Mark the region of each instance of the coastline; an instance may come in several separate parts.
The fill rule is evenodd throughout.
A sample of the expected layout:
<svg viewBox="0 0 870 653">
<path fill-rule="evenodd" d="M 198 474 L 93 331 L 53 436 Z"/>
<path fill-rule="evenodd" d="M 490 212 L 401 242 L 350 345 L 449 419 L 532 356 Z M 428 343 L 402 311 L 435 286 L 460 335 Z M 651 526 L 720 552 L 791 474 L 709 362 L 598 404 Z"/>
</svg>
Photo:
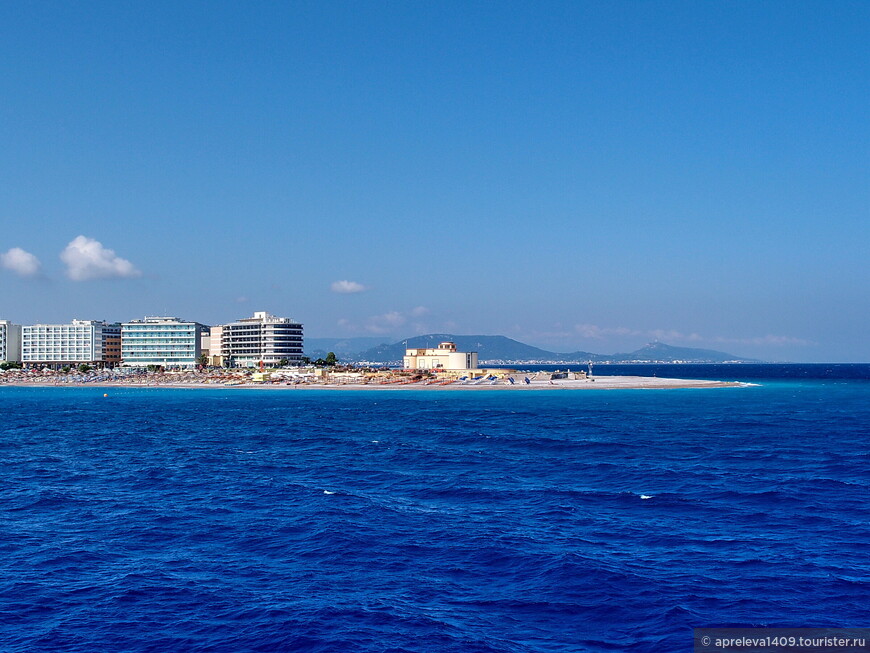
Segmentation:
<svg viewBox="0 0 870 653">
<path fill-rule="evenodd" d="M 419 390 L 454 391 L 508 390 L 531 391 L 555 390 L 674 389 L 693 389 L 737 387 L 756 385 L 743 382 L 631 376 L 606 376 L 593 379 L 573 380 L 532 380 L 529 384 L 519 381 L 512 385 L 506 382 L 475 384 L 465 384 L 458 382 L 444 385 L 421 382 L 397 384 L 393 383 L 334 383 L 312 382 L 261 383 L 257 382 L 227 383 L 181 381 L 177 382 L 167 380 L 135 382 L 109 381 L 52 381 L 42 379 L 27 381 L 0 382 L 0 387 L 79 388 L 87 387 L 110 388 L 221 389 L 242 389 L 292 390 L 303 389 L 340 391 L 345 390 L 356 391 L 377 390 L 396 391 Z"/>
</svg>

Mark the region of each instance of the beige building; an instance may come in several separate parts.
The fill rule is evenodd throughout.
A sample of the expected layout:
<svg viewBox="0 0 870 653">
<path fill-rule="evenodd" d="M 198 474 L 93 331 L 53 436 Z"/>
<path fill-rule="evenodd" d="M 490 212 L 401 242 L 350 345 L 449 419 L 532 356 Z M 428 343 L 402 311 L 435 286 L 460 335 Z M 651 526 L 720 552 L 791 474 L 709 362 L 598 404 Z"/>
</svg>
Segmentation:
<svg viewBox="0 0 870 653">
<path fill-rule="evenodd" d="M 223 325 L 211 326 L 207 337 L 208 341 L 208 348 L 209 365 L 218 367 L 223 366 L 223 351 L 221 342 L 223 333 Z"/>
<path fill-rule="evenodd" d="M 435 348 L 421 348 L 407 349 L 403 361 L 404 369 L 425 370 L 472 370 L 478 368 L 478 352 L 457 352 L 455 342 L 442 342 Z"/>
</svg>

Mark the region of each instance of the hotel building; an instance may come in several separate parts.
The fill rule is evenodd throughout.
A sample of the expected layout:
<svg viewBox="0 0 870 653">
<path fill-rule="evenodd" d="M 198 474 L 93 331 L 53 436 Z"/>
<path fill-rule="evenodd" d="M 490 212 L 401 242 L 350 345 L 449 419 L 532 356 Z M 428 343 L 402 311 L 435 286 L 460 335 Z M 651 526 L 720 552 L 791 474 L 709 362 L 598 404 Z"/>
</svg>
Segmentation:
<svg viewBox="0 0 870 653">
<path fill-rule="evenodd" d="M 284 359 L 291 364 L 300 364 L 303 353 L 303 325 L 289 318 L 280 318 L 265 312 L 255 312 L 251 318 L 245 318 L 222 326 L 221 335 L 221 350 L 219 354 L 226 365 L 230 367 L 253 367 L 261 365 L 275 367 Z M 217 354 L 213 350 L 212 357 Z"/>
<path fill-rule="evenodd" d="M 196 322 L 185 321 L 175 317 L 145 317 L 144 319 L 123 323 L 121 327 L 121 351 L 124 367 L 145 367 L 151 365 L 167 368 L 190 368 L 195 367 L 202 352 L 201 342 L 203 333 L 208 332 L 208 327 Z"/>
<path fill-rule="evenodd" d="M 120 362 L 120 346 L 121 324 L 109 324 L 104 321 L 84 320 L 74 320 L 68 324 L 48 324 L 26 325 L 21 328 L 21 362 L 27 365 L 48 365 L 54 367 L 84 364 L 112 367 Z"/>
<path fill-rule="evenodd" d="M 104 331 L 104 336 L 103 359 L 107 367 L 111 367 L 120 366 L 122 362 L 121 333 L 121 325 L 116 323 L 117 330 L 113 329 L 109 331 Z"/>
<path fill-rule="evenodd" d="M 405 369 L 422 370 L 469 370 L 478 368 L 478 352 L 457 352 L 455 342 L 442 342 L 435 348 L 417 348 L 407 349 L 403 361 Z"/>
<path fill-rule="evenodd" d="M 21 326 L 14 324 L 7 320 L 0 320 L 0 362 L 20 362 L 21 358 Z"/>
<path fill-rule="evenodd" d="M 222 345 L 223 325 L 217 325 L 210 328 L 209 337 L 209 365 L 219 367 L 223 367 Z"/>
</svg>

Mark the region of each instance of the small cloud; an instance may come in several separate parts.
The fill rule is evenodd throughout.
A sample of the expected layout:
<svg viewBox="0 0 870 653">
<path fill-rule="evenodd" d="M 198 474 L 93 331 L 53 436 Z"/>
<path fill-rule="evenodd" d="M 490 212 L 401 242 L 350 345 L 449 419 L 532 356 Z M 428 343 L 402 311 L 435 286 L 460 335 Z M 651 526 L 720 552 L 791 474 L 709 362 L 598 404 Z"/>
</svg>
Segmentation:
<svg viewBox="0 0 870 653">
<path fill-rule="evenodd" d="M 663 342 L 671 342 L 684 341 L 689 338 L 681 332 L 671 329 L 655 329 L 645 333 L 646 337 Z"/>
<path fill-rule="evenodd" d="M 609 336 L 622 336 L 641 337 L 670 343 L 683 342 L 696 344 L 701 343 L 720 345 L 734 344 L 762 346 L 805 346 L 813 343 L 806 340 L 788 336 L 768 335 L 761 337 L 733 338 L 717 336 L 713 337 L 701 335 L 696 332 L 686 333 L 671 329 L 659 329 L 641 330 L 622 327 L 601 327 L 590 324 L 580 324 L 575 326 L 575 333 L 585 338 L 602 339 Z"/>
<path fill-rule="evenodd" d="M 346 329 L 358 332 L 367 332 L 375 334 L 384 334 L 393 333 L 396 328 L 406 324 L 407 318 L 401 312 L 395 311 L 391 311 L 380 315 L 371 316 L 361 323 L 356 323 L 344 318 L 338 319 L 338 324 Z"/>
<path fill-rule="evenodd" d="M 583 338 L 596 339 L 603 338 L 604 332 L 599 326 L 590 324 L 578 324 L 575 328 L 576 332 Z"/>
<path fill-rule="evenodd" d="M 362 321 L 356 322 L 343 317 L 338 320 L 337 324 L 346 330 L 356 332 L 366 332 L 379 335 L 396 334 L 399 329 L 405 331 L 412 327 L 416 333 L 422 333 L 429 330 L 428 326 L 421 321 L 411 318 L 419 318 L 430 313 L 429 309 L 419 306 L 407 311 L 401 311 L 393 310 L 382 314 L 371 316 Z"/>
<path fill-rule="evenodd" d="M 597 339 L 601 339 L 611 336 L 628 336 L 651 335 L 653 334 L 644 334 L 644 332 L 623 327 L 602 327 L 592 324 L 579 324 L 574 327 L 575 332 L 582 338 Z"/>
<path fill-rule="evenodd" d="M 67 265 L 67 276 L 74 281 L 82 281 L 109 278 L 131 278 L 141 276 L 141 272 L 128 260 L 118 257 L 113 250 L 105 248 L 99 241 L 80 235 L 71 241 L 60 255 L 61 260 Z"/>
<path fill-rule="evenodd" d="M 330 287 L 333 292 L 343 294 L 350 294 L 362 292 L 368 289 L 363 285 L 354 281 L 342 280 L 333 282 Z"/>
<path fill-rule="evenodd" d="M 406 317 L 397 311 L 392 311 L 387 313 L 369 318 L 365 328 L 370 332 L 379 334 L 391 332 L 394 329 L 406 323 Z"/>
<path fill-rule="evenodd" d="M 0 255 L 0 263 L 3 267 L 24 278 L 34 278 L 40 276 L 41 264 L 37 257 L 30 253 L 18 247 L 13 247 L 6 252 Z"/>
<path fill-rule="evenodd" d="M 732 344 L 754 345 L 759 346 L 807 346 L 813 344 L 812 342 L 804 339 L 789 336 L 771 335 L 761 336 L 763 337 L 733 338 L 717 337 L 712 340 L 717 343 Z"/>
<path fill-rule="evenodd" d="M 235 302 L 241 304 L 246 303 L 250 300 L 245 296 L 240 296 L 236 297 Z"/>
</svg>

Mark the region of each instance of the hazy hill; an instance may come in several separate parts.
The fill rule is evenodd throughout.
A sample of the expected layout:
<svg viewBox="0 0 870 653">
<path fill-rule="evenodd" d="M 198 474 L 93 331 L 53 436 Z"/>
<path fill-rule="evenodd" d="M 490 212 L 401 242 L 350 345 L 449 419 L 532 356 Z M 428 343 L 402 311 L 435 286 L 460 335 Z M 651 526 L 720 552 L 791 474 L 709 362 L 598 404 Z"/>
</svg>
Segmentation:
<svg viewBox="0 0 870 653">
<path fill-rule="evenodd" d="M 435 348 L 440 342 L 449 341 L 455 342 L 459 351 L 477 351 L 481 360 L 552 360 L 554 353 L 502 336 L 438 334 L 429 334 L 410 338 L 390 345 L 380 345 L 359 353 L 355 359 L 376 362 L 392 362 L 401 361 L 407 348 Z"/>
<path fill-rule="evenodd" d="M 634 352 L 609 355 L 580 351 L 561 353 L 544 350 L 503 336 L 469 335 L 441 334 L 421 335 L 391 344 L 380 344 L 355 354 L 344 355 L 344 360 L 375 362 L 393 364 L 400 363 L 406 348 L 436 347 L 441 341 L 454 341 L 460 351 L 478 351 L 480 362 L 526 362 L 611 362 L 699 362 L 712 363 L 729 361 L 758 362 L 723 352 L 711 350 L 669 346 L 658 342 L 649 344 Z"/>
<path fill-rule="evenodd" d="M 654 342 L 646 345 L 638 350 L 628 353 L 620 353 L 610 356 L 612 362 L 622 361 L 631 362 L 671 362 L 675 361 L 697 363 L 746 362 L 761 362 L 754 359 L 747 359 L 727 353 L 714 350 L 671 346 L 660 342 Z"/>
<path fill-rule="evenodd" d="M 305 355 L 313 359 L 325 357 L 328 352 L 334 352 L 339 359 L 352 360 L 357 360 L 356 355 L 385 342 L 383 337 L 323 338 L 305 338 L 304 340 L 304 349 Z"/>
</svg>

